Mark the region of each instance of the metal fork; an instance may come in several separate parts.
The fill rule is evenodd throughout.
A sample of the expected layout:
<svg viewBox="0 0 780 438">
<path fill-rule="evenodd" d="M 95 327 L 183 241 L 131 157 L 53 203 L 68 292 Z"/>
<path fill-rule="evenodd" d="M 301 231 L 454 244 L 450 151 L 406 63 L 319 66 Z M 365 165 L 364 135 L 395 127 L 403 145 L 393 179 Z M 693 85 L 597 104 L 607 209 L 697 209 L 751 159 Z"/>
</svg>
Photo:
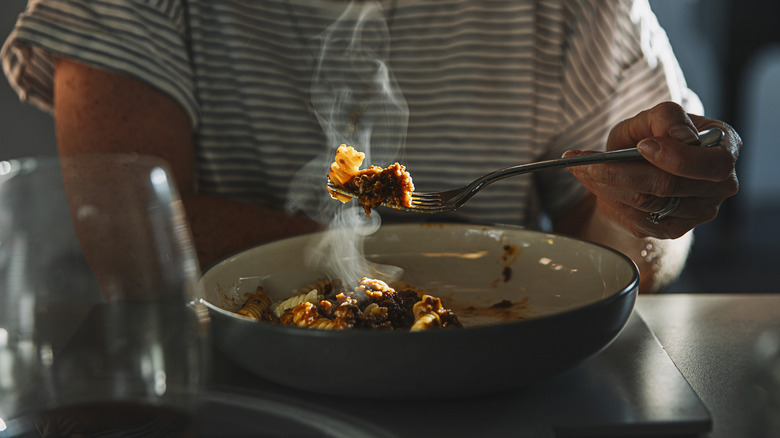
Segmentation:
<svg viewBox="0 0 780 438">
<path fill-rule="evenodd" d="M 629 149 L 617 150 L 549 160 L 513 166 L 502 169 L 483 175 L 464 187 L 441 192 L 412 192 L 412 206 L 410 207 L 395 204 L 383 203 L 382 205 L 391 208 L 410 212 L 425 213 L 442 213 L 456 210 L 464 204 L 479 191 L 488 185 L 502 179 L 512 176 L 533 172 L 558 168 L 603 163 L 633 161 L 644 159 L 636 148 Z M 699 133 L 699 139 L 702 147 L 709 147 L 718 144 L 724 137 L 724 132 L 718 128 L 714 128 Z M 334 186 L 329 180 L 328 188 L 341 194 L 356 198 L 357 194 Z"/>
</svg>

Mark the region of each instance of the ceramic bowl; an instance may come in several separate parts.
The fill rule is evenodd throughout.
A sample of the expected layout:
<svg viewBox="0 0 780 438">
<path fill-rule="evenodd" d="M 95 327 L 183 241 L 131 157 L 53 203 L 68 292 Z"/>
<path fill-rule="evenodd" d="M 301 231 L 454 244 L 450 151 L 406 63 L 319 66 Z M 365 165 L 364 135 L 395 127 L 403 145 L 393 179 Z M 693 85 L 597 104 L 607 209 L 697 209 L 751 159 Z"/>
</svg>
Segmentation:
<svg viewBox="0 0 780 438">
<path fill-rule="evenodd" d="M 311 267 L 311 252 L 327 234 L 313 233 L 257 246 L 229 257 L 206 270 L 199 285 L 200 300 L 210 309 L 215 339 L 219 351 L 258 376 L 303 390 L 354 397 L 381 398 L 431 398 L 476 395 L 520 387 L 555 375 L 573 367 L 602 350 L 618 335 L 634 308 L 639 277 L 635 264 L 626 256 L 608 248 L 569 237 L 512 227 L 451 224 L 384 225 L 364 240 L 364 255 L 368 261 L 402 268 L 401 280 L 442 299 L 445 306 L 454 310 L 465 327 L 414 332 L 357 330 L 327 331 L 289 327 L 248 320 L 234 313 L 259 284 L 276 300 L 291 296 L 292 291 L 327 275 L 321 268 Z"/>
</svg>

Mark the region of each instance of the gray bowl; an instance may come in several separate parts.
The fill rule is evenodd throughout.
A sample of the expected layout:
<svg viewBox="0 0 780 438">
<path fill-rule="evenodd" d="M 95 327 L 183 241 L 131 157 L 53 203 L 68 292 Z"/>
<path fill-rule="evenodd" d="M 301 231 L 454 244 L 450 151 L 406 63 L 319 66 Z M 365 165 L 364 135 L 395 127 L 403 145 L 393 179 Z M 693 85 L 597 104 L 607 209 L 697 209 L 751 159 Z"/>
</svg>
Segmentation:
<svg viewBox="0 0 780 438">
<path fill-rule="evenodd" d="M 287 327 L 249 320 L 233 313 L 260 284 L 274 300 L 289 297 L 292 291 L 325 275 L 321 269 L 307 266 L 306 256 L 327 234 L 314 233 L 257 246 L 227 258 L 205 271 L 199 287 L 200 300 L 210 309 L 216 345 L 221 352 L 246 369 L 266 379 L 305 390 L 342 396 L 376 398 L 436 398 L 482 394 L 512 389 L 545 379 L 571 368 L 605 348 L 620 332 L 632 312 L 636 297 L 639 274 L 633 261 L 612 249 L 568 237 L 511 227 L 448 224 L 385 225 L 365 240 L 365 256 L 370 261 L 403 268 L 402 280 L 441 298 L 444 304 L 458 314 L 465 328 L 413 332 L 347 331 L 333 332 Z"/>
</svg>

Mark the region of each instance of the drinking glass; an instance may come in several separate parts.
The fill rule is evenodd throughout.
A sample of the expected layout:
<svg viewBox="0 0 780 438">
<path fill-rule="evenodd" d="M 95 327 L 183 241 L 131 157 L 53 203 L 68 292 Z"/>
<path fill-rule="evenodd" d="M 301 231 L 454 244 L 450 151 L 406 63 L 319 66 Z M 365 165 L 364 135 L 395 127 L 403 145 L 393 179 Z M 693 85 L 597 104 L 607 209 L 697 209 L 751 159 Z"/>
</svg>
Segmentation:
<svg viewBox="0 0 780 438">
<path fill-rule="evenodd" d="M 206 373 L 207 315 L 193 299 L 199 270 L 182 203 L 165 163 L 155 158 L 117 154 L 29 158 L 0 161 L 0 437 L 192 436 L 192 418 Z"/>
</svg>

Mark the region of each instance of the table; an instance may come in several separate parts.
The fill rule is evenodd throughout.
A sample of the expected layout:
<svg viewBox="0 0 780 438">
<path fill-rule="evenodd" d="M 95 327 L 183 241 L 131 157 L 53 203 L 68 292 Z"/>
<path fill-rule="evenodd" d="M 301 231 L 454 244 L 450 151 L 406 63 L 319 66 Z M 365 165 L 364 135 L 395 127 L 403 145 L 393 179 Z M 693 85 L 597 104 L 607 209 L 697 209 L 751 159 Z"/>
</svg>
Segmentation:
<svg viewBox="0 0 780 438">
<path fill-rule="evenodd" d="M 712 432 L 706 436 L 713 438 L 758 437 L 780 437 L 780 294 L 753 295 L 731 294 L 663 294 L 638 297 L 636 310 L 643 318 L 665 348 L 670 357 L 710 411 L 713 419 Z"/>
<path fill-rule="evenodd" d="M 478 402 L 453 402 L 444 405 L 417 403 L 409 412 L 423 412 L 441 420 L 443 430 L 454 436 L 470 435 L 480 430 L 495 436 L 505 436 L 511 430 L 513 436 L 549 438 L 557 435 L 545 425 L 545 410 L 552 410 L 550 402 L 563 402 L 562 412 L 571 413 L 573 424 L 587 424 L 589 412 L 623 410 L 640 423 L 669 407 L 687 409 L 700 418 L 702 413 L 693 404 L 677 403 L 678 398 L 701 400 L 711 416 L 712 431 L 702 436 L 710 438 L 780 437 L 780 295 L 663 294 L 639 297 L 634 315 L 619 339 L 603 353 L 546 386 L 531 389 L 524 397 L 497 395 Z M 331 400 L 260 383 L 252 376 L 223 362 L 219 363 L 222 388 L 235 389 L 235 394 L 223 395 L 224 415 L 228 415 L 243 403 L 232 398 L 248 397 L 256 389 L 265 418 L 304 436 L 297 427 L 279 420 L 281 411 L 291 410 L 301 416 L 319 416 L 305 405 L 326 406 Z M 380 422 L 365 413 L 359 416 L 334 419 L 334 427 L 352 427 L 347 436 L 362 436 L 367 429 L 375 436 L 406 436 L 410 428 L 397 427 L 388 435 L 387 429 L 373 430 Z M 629 421 L 607 430 L 613 436 L 641 436 L 679 436 L 680 432 L 666 425 L 636 428 Z M 680 381 L 665 387 L 666 375 L 661 379 L 642 368 L 656 369 L 636 365 L 661 359 L 658 353 L 681 372 L 675 377 L 686 384 L 680 393 Z M 616 364 L 625 371 L 617 373 L 620 380 L 628 376 L 659 381 L 654 383 L 625 381 L 618 387 L 617 396 L 610 395 L 608 366 Z M 655 388 L 657 406 L 637 393 Z M 358 411 L 362 403 L 336 401 L 340 408 L 351 406 Z M 573 397 L 559 397 L 574 385 Z M 595 406 L 583 405 L 581 400 L 599 400 Z M 558 434 L 579 436 L 575 428 Z M 460 419 L 469 415 L 481 417 L 480 421 Z M 560 408 L 551 418 L 561 422 Z M 627 435 L 620 435 L 619 427 L 626 427 Z M 585 388 L 576 388 L 581 380 L 585 380 Z M 637 349 L 630 348 L 634 343 L 642 345 Z M 384 409 L 380 402 L 375 408 Z M 233 421 L 242 421 L 238 415 Z"/>
</svg>

